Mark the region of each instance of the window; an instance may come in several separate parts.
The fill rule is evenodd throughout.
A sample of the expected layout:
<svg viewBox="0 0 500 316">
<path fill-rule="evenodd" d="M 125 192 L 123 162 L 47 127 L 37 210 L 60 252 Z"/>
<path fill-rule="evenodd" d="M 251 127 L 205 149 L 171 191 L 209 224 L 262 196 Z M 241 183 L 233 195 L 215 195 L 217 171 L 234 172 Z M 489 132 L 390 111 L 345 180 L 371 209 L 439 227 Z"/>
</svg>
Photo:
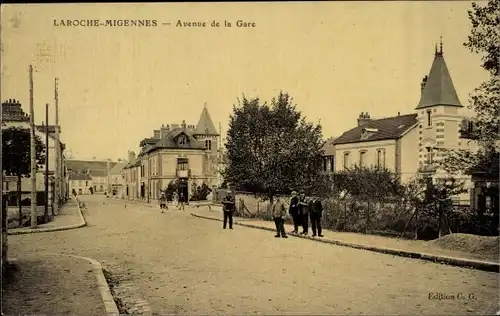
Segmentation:
<svg viewBox="0 0 500 316">
<path fill-rule="evenodd" d="M 209 150 L 211 150 L 211 140 L 206 140 L 205 143 L 205 147 Z"/>
<path fill-rule="evenodd" d="M 326 157 L 324 158 L 323 159 L 323 171 L 325 171 L 326 173 L 327 169 L 327 164 L 328 158 Z"/>
<path fill-rule="evenodd" d="M 431 147 L 427 147 L 426 150 L 427 148 L 427 163 L 429 163 L 429 164 L 433 163 L 433 152 Z"/>
<path fill-rule="evenodd" d="M 378 149 L 377 152 L 377 167 L 380 168 L 385 168 L 385 150 L 383 149 Z"/>
<path fill-rule="evenodd" d="M 432 126 L 431 116 L 431 112 L 429 109 L 427 112 L 427 126 Z"/>
<path fill-rule="evenodd" d="M 366 165 L 366 151 L 362 151 L 360 152 L 359 165 L 361 167 L 365 167 Z"/>
<path fill-rule="evenodd" d="M 334 172 L 334 164 L 335 162 L 334 157 L 330 157 L 330 171 L 333 172 Z"/>
<path fill-rule="evenodd" d="M 85 186 L 88 186 L 88 181 L 85 181 Z"/>
<path fill-rule="evenodd" d="M 179 138 L 179 144 L 182 145 L 186 144 L 186 139 L 185 135 L 180 135 Z"/>
<path fill-rule="evenodd" d="M 177 161 L 177 170 L 188 170 L 188 159 L 186 158 L 178 158 Z"/>
<path fill-rule="evenodd" d="M 344 162 L 343 160 L 344 169 L 348 169 L 349 167 L 349 153 L 344 153 Z"/>
</svg>

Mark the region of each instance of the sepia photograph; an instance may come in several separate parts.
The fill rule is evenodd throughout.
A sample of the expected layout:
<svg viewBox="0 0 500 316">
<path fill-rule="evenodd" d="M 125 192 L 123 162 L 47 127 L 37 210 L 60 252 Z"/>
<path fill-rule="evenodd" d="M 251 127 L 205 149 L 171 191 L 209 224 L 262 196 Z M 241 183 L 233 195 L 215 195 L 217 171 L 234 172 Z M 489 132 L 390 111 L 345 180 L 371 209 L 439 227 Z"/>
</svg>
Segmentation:
<svg viewBox="0 0 500 316">
<path fill-rule="evenodd" d="M 500 209 L 499 198 L 500 159 L 500 0 L 462 1 L 337 1 L 188 2 L 3 4 L 0 9 L 1 186 L 1 314 L 11 316 L 236 315 L 500 315 Z"/>
</svg>

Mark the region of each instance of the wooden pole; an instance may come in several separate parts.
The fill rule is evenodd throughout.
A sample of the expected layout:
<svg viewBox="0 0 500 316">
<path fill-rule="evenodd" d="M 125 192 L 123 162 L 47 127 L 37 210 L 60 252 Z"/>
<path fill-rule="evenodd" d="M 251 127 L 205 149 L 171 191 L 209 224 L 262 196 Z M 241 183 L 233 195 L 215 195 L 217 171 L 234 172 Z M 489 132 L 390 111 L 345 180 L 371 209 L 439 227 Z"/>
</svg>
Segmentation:
<svg viewBox="0 0 500 316">
<path fill-rule="evenodd" d="M 45 133 L 46 150 L 45 165 L 45 200 L 44 217 L 44 221 L 48 223 L 48 219 L 49 213 L 48 214 L 49 207 L 49 132 L 48 128 L 49 124 L 49 105 L 47 102 L 46 107 L 46 112 Z"/>
<path fill-rule="evenodd" d="M 61 156 L 60 131 L 59 128 L 59 113 L 58 82 L 58 78 L 55 78 L 55 113 L 55 136 L 56 140 L 55 151 L 55 178 L 53 194 L 54 206 L 52 210 L 52 215 L 56 215 L 59 213 L 59 209 L 61 198 L 62 184 Z"/>
<path fill-rule="evenodd" d="M 36 197 L 37 199 L 36 176 L 36 168 L 37 170 L 36 161 L 36 149 L 35 134 L 34 111 L 33 83 L 33 68 L 31 64 L 29 67 L 30 100 L 30 130 L 31 168 L 31 186 L 32 184 L 31 193 L 31 227 L 36 229 L 37 225 L 37 204 Z"/>
</svg>

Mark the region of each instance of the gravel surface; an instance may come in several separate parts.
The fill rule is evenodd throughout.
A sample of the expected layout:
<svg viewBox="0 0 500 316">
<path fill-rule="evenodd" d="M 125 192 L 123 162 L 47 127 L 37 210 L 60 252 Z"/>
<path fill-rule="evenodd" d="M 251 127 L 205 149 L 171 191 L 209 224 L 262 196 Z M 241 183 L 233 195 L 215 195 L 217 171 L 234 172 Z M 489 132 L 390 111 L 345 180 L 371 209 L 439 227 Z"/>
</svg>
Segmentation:
<svg viewBox="0 0 500 316">
<path fill-rule="evenodd" d="M 105 311 L 99 290 L 96 283 L 96 278 L 92 270 L 92 266 L 87 261 L 60 256 L 34 255 L 22 255 L 18 253 L 16 259 L 9 271 L 9 276 L 2 286 L 2 310 L 5 315 L 55 315 L 68 315 L 89 316 L 104 315 Z"/>
<path fill-rule="evenodd" d="M 137 302 L 141 298 L 148 302 L 154 315 L 180 314 L 201 315 L 270 314 L 303 315 L 334 314 L 367 315 L 396 314 L 415 315 L 490 314 L 498 310 L 498 274 L 449 266 L 326 244 L 295 238 L 282 239 L 274 238 L 274 233 L 238 226 L 233 230 L 222 230 L 222 223 L 193 217 L 188 214 L 195 209 L 186 206 L 185 212 L 171 209 L 162 215 L 159 209 L 129 203 L 125 209 L 124 202 L 96 196 L 82 197 L 88 208 L 85 213 L 89 227 L 75 230 L 31 235 L 8 236 L 12 252 L 25 253 L 40 251 L 58 251 L 91 257 L 103 263 L 104 267 L 112 272 L 126 271 L 127 281 L 136 288 L 129 293 Z"/>
</svg>

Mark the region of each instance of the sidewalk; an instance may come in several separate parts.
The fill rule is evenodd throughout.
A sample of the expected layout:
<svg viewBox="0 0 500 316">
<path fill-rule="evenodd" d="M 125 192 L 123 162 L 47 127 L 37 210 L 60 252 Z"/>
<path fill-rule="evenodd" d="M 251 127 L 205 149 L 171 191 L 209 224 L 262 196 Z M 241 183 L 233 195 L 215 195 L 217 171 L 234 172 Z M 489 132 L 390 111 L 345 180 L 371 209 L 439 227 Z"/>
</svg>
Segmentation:
<svg viewBox="0 0 500 316">
<path fill-rule="evenodd" d="M 498 258 L 490 257 L 482 257 L 472 253 L 444 249 L 431 245 L 428 241 L 399 239 L 380 236 L 345 232 L 338 232 L 327 230 L 323 230 L 323 238 L 315 237 L 311 237 L 311 231 L 307 237 L 294 235 L 290 235 L 317 241 L 384 253 L 401 256 L 417 258 L 426 260 L 437 261 L 453 265 L 474 267 L 478 269 L 498 272 L 499 268 Z M 274 222 L 248 218 L 234 217 L 235 224 L 272 231 L 275 231 L 275 227 Z M 220 207 L 213 207 L 210 212 L 207 207 L 201 207 L 190 214 L 194 216 L 221 221 L 223 217 L 222 216 Z M 288 232 L 293 230 L 293 226 L 289 224 L 285 224 L 285 230 Z"/>
<path fill-rule="evenodd" d="M 77 203 L 74 199 L 70 199 L 59 211 L 59 214 L 55 216 L 51 222 L 43 224 L 38 225 L 35 229 L 28 227 L 12 229 L 8 229 L 8 234 L 13 235 L 30 233 L 45 232 L 63 230 L 76 228 L 85 226 L 85 221 Z"/>
<path fill-rule="evenodd" d="M 85 260 L 65 256 L 43 255 L 37 254 L 35 255 L 24 255 L 14 260 L 9 260 L 10 267 L 2 287 L 2 312 L 6 315 L 71 315 L 86 316 L 105 315 L 106 311 L 95 276 L 92 264 Z"/>
</svg>

